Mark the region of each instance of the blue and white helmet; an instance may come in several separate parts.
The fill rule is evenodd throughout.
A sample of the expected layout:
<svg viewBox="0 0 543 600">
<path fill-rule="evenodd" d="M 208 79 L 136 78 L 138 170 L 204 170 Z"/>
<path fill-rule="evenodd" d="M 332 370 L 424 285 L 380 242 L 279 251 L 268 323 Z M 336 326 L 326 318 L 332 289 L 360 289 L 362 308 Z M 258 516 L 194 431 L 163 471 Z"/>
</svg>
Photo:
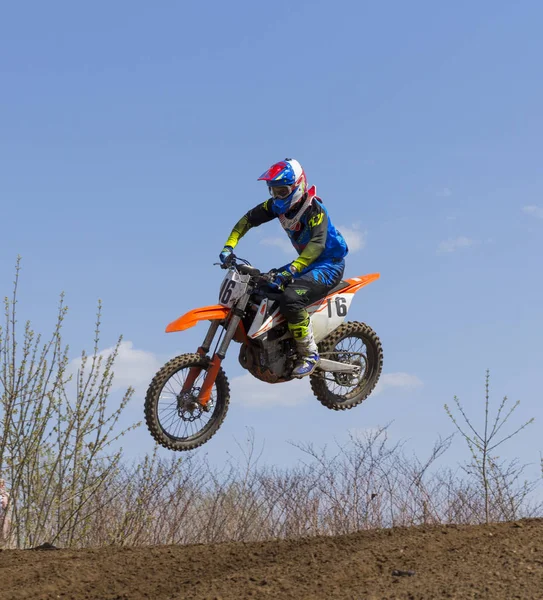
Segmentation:
<svg viewBox="0 0 543 600">
<path fill-rule="evenodd" d="M 282 215 L 288 212 L 298 205 L 307 190 L 307 182 L 305 173 L 302 167 L 298 161 L 294 159 L 286 159 L 273 165 L 263 174 L 257 179 L 266 181 L 272 200 L 272 211 L 278 215 Z"/>
</svg>

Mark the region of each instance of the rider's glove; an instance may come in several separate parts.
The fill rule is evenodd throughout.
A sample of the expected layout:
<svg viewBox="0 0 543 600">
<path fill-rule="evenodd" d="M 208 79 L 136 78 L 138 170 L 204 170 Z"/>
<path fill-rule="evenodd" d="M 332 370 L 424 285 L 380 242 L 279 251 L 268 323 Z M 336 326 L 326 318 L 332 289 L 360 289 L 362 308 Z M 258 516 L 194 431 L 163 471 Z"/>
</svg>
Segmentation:
<svg viewBox="0 0 543 600">
<path fill-rule="evenodd" d="M 230 246 L 225 246 L 219 256 L 219 258 L 222 264 L 225 264 L 230 256 L 232 255 L 232 250 L 234 249 Z"/>
<path fill-rule="evenodd" d="M 280 291 L 284 291 L 287 286 L 293 279 L 293 273 L 290 267 L 286 267 L 281 271 L 276 274 L 274 280 L 270 284 L 270 288 L 276 289 Z"/>
</svg>

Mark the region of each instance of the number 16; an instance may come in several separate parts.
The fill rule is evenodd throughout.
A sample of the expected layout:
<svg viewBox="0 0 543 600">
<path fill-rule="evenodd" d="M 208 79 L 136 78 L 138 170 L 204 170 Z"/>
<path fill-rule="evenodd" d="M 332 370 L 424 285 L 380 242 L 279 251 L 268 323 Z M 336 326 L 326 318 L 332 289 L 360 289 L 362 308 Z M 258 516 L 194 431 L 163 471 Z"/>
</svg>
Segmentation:
<svg viewBox="0 0 543 600">
<path fill-rule="evenodd" d="M 345 317 L 347 313 L 347 305 L 346 298 L 342 297 L 336 297 L 334 302 L 335 306 L 335 310 L 338 317 Z M 332 298 L 328 298 L 328 314 L 329 318 L 332 318 L 333 314 L 332 302 Z"/>
</svg>

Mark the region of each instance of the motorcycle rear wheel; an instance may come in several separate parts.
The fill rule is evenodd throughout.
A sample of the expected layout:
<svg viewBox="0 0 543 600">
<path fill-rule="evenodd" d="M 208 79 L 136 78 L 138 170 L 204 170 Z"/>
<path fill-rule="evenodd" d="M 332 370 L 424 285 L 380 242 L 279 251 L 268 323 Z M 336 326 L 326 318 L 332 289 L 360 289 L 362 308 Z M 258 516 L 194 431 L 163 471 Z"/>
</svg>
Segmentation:
<svg viewBox="0 0 543 600">
<path fill-rule="evenodd" d="M 210 399 L 205 409 L 196 401 L 211 359 L 195 354 L 185 354 L 173 358 L 158 371 L 150 384 L 146 395 L 144 407 L 146 424 L 153 438 L 165 448 L 176 451 L 187 451 L 197 448 L 209 440 L 217 431 L 224 420 L 228 409 L 230 394 L 228 380 L 222 368 L 220 368 L 212 390 Z M 181 391 L 191 368 L 201 368 L 200 372 L 189 392 Z M 174 431 L 169 430 L 170 425 Z"/>
<path fill-rule="evenodd" d="M 363 369 L 361 375 L 357 380 L 353 382 L 353 376 L 319 371 L 310 376 L 311 387 L 315 396 L 324 406 L 333 410 L 346 410 L 358 405 L 366 399 L 374 389 L 379 379 L 383 364 L 383 352 L 381 343 L 375 332 L 366 323 L 356 322 L 345 322 L 319 343 L 319 352 L 322 356 L 332 360 L 354 364 L 359 364 Z M 358 352 L 357 341 L 361 347 Z"/>
</svg>

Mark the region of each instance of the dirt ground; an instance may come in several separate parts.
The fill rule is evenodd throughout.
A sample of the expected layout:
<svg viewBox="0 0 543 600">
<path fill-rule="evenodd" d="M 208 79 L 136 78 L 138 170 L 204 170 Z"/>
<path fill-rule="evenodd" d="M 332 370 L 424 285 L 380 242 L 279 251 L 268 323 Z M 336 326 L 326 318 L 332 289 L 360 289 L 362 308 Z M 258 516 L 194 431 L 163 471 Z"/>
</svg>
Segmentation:
<svg viewBox="0 0 543 600">
<path fill-rule="evenodd" d="M 516 598 L 543 600 L 543 519 L 476 527 L 452 526 L 405 528 L 364 532 L 339 537 L 253 543 L 137 548 L 107 548 L 91 550 L 33 550 L 0 552 L 0 596 L 2 600 L 42 599 L 161 600 L 327 599 L 431 599 L 438 598 L 510 600 Z"/>
</svg>

